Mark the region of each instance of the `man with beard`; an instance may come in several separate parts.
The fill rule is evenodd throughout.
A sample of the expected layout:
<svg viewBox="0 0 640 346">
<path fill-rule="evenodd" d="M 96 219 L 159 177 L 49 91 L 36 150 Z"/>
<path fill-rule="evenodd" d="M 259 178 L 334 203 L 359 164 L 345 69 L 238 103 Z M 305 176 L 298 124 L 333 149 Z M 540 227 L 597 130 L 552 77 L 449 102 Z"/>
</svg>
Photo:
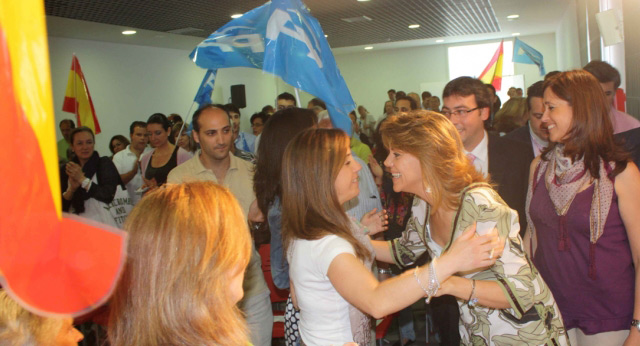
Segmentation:
<svg viewBox="0 0 640 346">
<path fill-rule="evenodd" d="M 233 132 L 230 116 L 223 105 L 207 105 L 197 110 L 193 116 L 193 133 L 195 141 L 200 144 L 201 148 L 194 157 L 173 169 L 168 176 L 167 183 L 181 183 L 191 181 L 212 181 L 228 188 L 237 199 L 246 217 L 252 221 L 259 221 L 255 194 L 253 190 L 253 179 L 254 165 L 233 155 L 231 151 L 233 144 Z M 260 257 L 252 243 L 252 255 L 243 280 L 244 298 L 240 301 L 239 306 L 246 315 L 247 322 L 251 335 L 252 345 L 270 345 L 273 325 L 273 315 L 269 297 L 270 293 L 263 276 Z M 249 231 L 246 228 L 238 231 Z"/>
</svg>

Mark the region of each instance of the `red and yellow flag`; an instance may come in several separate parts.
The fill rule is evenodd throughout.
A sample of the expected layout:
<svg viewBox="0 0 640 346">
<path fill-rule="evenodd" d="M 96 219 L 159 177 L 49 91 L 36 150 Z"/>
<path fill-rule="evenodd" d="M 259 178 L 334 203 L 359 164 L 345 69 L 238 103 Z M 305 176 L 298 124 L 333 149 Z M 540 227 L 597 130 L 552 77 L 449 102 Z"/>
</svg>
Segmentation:
<svg viewBox="0 0 640 346">
<path fill-rule="evenodd" d="M 495 53 L 488 65 L 485 68 L 478 78 L 486 84 L 492 84 L 498 91 L 501 90 L 501 86 L 503 65 L 503 40 L 502 40 L 497 51 Z"/>
<path fill-rule="evenodd" d="M 78 60 L 75 54 L 72 59 L 72 63 L 67 85 L 64 102 L 62 110 L 76 115 L 78 126 L 86 126 L 92 129 L 95 134 L 99 134 L 101 131 L 86 81 Z"/>
<path fill-rule="evenodd" d="M 77 315 L 92 309 L 106 300 L 114 286 L 124 261 L 126 238 L 125 233 L 76 217 L 70 217 L 61 213 L 61 195 L 57 156 L 44 7 L 42 0 L 0 0 L 0 111 L 3 121 L 0 131 L 0 137 L 9 140 L 8 148 L 0 151 L 0 190 L 2 215 L 0 219 L 0 283 L 11 296 L 28 309 L 40 314 Z"/>
</svg>

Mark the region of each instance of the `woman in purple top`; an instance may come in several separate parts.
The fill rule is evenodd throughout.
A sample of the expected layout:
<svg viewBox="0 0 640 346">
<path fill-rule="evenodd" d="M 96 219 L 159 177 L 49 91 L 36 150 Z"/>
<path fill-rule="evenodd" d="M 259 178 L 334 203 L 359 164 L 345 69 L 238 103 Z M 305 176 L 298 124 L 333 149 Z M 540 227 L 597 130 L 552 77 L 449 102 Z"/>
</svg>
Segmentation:
<svg viewBox="0 0 640 346">
<path fill-rule="evenodd" d="M 610 109 L 598 81 L 582 69 L 559 74 L 544 83 L 544 97 L 545 111 L 541 120 L 548 127 L 551 143 L 531 165 L 527 210 L 529 228 L 525 237 L 533 254 L 533 261 L 551 290 L 560 308 L 571 343 L 575 345 L 640 345 L 640 291 L 637 283 L 640 276 L 640 172 L 613 137 L 613 129 L 609 116 Z"/>
</svg>

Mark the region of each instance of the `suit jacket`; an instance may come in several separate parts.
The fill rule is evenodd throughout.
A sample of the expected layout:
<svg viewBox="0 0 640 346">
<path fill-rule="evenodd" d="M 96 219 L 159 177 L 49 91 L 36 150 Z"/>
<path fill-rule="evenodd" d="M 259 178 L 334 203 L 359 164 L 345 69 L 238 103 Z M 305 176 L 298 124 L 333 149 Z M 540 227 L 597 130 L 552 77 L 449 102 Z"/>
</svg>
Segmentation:
<svg viewBox="0 0 640 346">
<path fill-rule="evenodd" d="M 626 148 L 631 154 L 633 160 L 636 165 L 640 167 L 640 128 L 636 128 L 631 130 L 620 133 L 615 135 L 616 138 L 623 141 Z"/>
<path fill-rule="evenodd" d="M 529 141 L 529 147 L 523 143 L 502 137 L 489 135 L 488 140 L 488 166 L 491 182 L 497 185 L 497 191 L 502 198 L 510 207 L 518 212 L 519 220 L 521 228 L 520 233 L 522 237 L 527 226 L 525 211 L 526 198 L 530 165 L 533 159 L 533 150 Z"/>
<path fill-rule="evenodd" d="M 503 136 L 504 138 L 524 143 L 529 147 L 533 155 L 534 151 L 528 121 L 525 125 Z"/>
</svg>

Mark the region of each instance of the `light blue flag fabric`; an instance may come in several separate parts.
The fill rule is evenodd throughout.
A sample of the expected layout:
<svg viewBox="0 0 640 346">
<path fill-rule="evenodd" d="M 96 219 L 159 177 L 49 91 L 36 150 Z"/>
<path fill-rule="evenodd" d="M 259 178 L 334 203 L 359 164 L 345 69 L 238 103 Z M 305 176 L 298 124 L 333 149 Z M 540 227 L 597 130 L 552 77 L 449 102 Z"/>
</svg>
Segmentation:
<svg viewBox="0 0 640 346">
<path fill-rule="evenodd" d="M 201 106 L 212 103 L 211 96 L 213 91 L 217 70 L 213 69 L 208 69 L 203 79 L 194 99 L 194 102 L 196 102 Z"/>
<path fill-rule="evenodd" d="M 257 68 L 282 78 L 286 83 L 320 98 L 326 103 L 332 121 L 335 127 L 340 128 L 351 134 L 352 123 L 347 113 L 355 109 L 355 105 L 344 80 L 340 73 L 328 43 L 318 22 L 310 13 L 300 0 L 274 0 L 246 13 L 241 17 L 231 21 L 212 34 L 193 50 L 190 57 L 198 66 L 213 70 L 229 67 L 248 67 Z"/>
<path fill-rule="evenodd" d="M 512 62 L 517 63 L 534 64 L 538 66 L 540 71 L 540 75 L 544 76 L 546 73 L 543 60 L 543 56 L 540 52 L 523 42 L 517 38 L 515 38 L 514 45 L 513 57 Z"/>
</svg>

